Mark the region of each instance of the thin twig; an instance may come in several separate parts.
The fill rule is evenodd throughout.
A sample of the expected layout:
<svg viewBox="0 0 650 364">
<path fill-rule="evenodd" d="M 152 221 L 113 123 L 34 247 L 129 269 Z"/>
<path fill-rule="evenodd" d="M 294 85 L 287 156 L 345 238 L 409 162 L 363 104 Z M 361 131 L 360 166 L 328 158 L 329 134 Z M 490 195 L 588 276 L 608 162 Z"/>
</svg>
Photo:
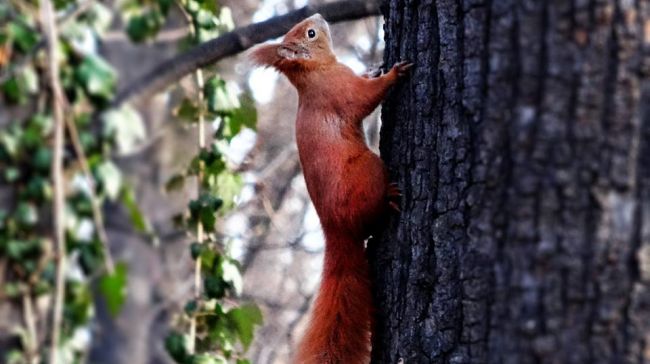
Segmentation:
<svg viewBox="0 0 650 364">
<path fill-rule="evenodd" d="M 108 236 L 106 232 L 103 216 L 98 198 L 95 192 L 95 182 L 91 172 L 87 158 L 80 141 L 78 131 L 72 117 L 68 116 L 65 121 L 68 132 L 83 173 L 88 183 L 88 189 L 94 223 L 104 252 L 104 258 L 105 268 L 108 274 L 112 275 L 115 271 L 113 258 L 110 252 Z"/>
<path fill-rule="evenodd" d="M 195 300 L 199 300 L 201 296 L 201 259 L 197 258 L 195 262 L 194 287 L 194 294 Z M 201 112 L 198 117 L 199 139 L 199 150 L 205 149 L 205 124 L 203 112 Z M 196 330 L 196 317 L 193 315 L 191 319 L 190 334 L 190 354 L 194 353 L 195 348 Z M 203 104 L 203 74 L 200 68 L 196 72 L 196 80 L 199 91 L 199 105 Z M 200 197 L 202 187 L 203 171 L 203 163 L 201 160 L 199 168 L 199 171 L 197 175 L 197 197 Z M 203 244 L 204 236 L 204 229 L 201 221 L 198 221 L 197 226 L 197 240 L 199 244 Z"/>
<path fill-rule="evenodd" d="M 38 347 L 39 345 L 36 326 L 36 321 L 34 313 L 33 303 L 30 290 L 28 290 L 23 295 L 23 315 L 28 336 L 28 341 L 26 349 L 27 356 L 29 364 L 36 364 L 40 361 L 38 353 L 39 353 Z"/>
<path fill-rule="evenodd" d="M 62 324 L 63 308 L 65 293 L 65 280 L 66 258 L 64 221 L 64 190 L 63 165 L 64 131 L 63 94 L 59 81 L 58 52 L 57 43 L 58 39 L 57 28 L 54 16 L 54 11 L 51 0 L 41 0 L 41 21 L 46 34 L 48 55 L 48 66 L 51 90 L 53 95 L 52 102 L 52 108 L 54 116 L 54 136 L 53 157 L 51 171 L 53 182 L 53 198 L 54 234 L 56 257 L 56 278 L 54 295 L 55 295 L 53 311 L 50 356 L 49 364 L 57 364 L 58 360 L 61 328 Z"/>
</svg>

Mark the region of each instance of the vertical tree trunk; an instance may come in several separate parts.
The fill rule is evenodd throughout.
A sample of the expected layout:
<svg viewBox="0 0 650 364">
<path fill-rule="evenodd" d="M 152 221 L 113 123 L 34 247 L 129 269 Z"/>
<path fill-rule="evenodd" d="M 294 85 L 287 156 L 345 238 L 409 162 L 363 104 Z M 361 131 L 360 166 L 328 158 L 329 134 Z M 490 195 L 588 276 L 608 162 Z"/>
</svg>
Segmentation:
<svg viewBox="0 0 650 364">
<path fill-rule="evenodd" d="M 373 363 L 501 363 L 650 363 L 650 76 L 650 1 L 642 0 L 418 0 L 388 0 L 384 5 L 387 66 L 403 58 L 415 62 L 411 77 L 395 88 L 383 107 L 382 154 L 404 193 L 401 216 L 394 218 L 386 232 L 370 243 L 377 307 L 373 354 Z"/>
</svg>

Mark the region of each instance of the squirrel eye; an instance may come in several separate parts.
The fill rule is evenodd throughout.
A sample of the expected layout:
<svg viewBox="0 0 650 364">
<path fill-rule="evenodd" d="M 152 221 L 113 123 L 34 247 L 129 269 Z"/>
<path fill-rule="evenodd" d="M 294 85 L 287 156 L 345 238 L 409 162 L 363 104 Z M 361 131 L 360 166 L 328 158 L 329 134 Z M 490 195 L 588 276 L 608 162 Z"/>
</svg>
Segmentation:
<svg viewBox="0 0 650 364">
<path fill-rule="evenodd" d="M 307 34 L 310 39 L 312 39 L 316 37 L 316 31 L 313 29 L 308 29 Z"/>
</svg>

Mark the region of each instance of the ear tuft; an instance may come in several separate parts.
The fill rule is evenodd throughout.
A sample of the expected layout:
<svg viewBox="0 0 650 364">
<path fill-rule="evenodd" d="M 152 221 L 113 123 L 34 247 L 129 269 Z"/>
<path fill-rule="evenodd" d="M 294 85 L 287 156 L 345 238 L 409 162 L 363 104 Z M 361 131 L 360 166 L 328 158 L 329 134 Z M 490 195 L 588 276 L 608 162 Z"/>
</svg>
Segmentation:
<svg viewBox="0 0 650 364">
<path fill-rule="evenodd" d="M 262 44 L 256 46 L 252 48 L 247 57 L 254 66 L 271 67 L 275 67 L 281 58 L 278 52 L 279 44 Z"/>
</svg>

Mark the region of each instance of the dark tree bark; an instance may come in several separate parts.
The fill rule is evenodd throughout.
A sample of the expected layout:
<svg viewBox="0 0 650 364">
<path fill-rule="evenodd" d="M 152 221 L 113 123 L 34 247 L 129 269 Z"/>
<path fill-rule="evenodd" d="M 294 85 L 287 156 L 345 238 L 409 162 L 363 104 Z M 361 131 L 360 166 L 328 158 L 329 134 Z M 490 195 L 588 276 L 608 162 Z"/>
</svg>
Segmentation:
<svg viewBox="0 0 650 364">
<path fill-rule="evenodd" d="M 386 232 L 370 243 L 377 307 L 373 354 L 373 363 L 501 363 L 650 363 L 650 40 L 650 2 L 645 0 L 437 0 L 388 0 L 384 5 L 387 66 L 403 58 L 415 62 L 411 77 L 394 89 L 384 106 L 381 153 L 404 193 L 401 216 L 394 218 Z"/>
</svg>

